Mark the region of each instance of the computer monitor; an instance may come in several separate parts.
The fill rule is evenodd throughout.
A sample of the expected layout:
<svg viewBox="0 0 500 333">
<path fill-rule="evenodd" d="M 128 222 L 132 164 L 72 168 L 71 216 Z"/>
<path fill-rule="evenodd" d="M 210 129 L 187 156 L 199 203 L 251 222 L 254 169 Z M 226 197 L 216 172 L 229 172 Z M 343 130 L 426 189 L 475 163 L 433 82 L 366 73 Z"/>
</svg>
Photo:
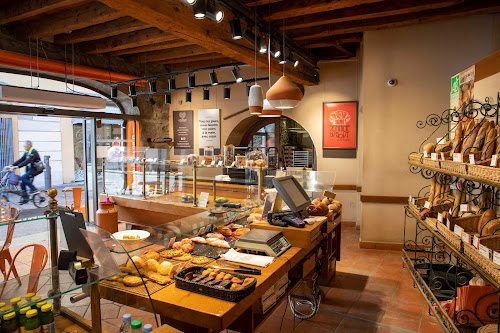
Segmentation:
<svg viewBox="0 0 500 333">
<path fill-rule="evenodd" d="M 291 210 L 295 213 L 297 213 L 307 208 L 311 203 L 310 199 L 304 189 L 296 179 L 292 176 L 286 176 L 284 177 L 274 178 L 272 181 L 278 193 Z"/>
</svg>

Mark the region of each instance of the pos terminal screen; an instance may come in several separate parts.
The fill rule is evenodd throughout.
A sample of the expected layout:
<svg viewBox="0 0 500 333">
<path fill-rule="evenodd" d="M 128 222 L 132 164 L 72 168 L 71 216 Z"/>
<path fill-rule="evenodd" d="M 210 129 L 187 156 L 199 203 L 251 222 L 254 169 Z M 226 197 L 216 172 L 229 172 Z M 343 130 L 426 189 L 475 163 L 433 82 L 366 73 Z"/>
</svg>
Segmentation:
<svg viewBox="0 0 500 333">
<path fill-rule="evenodd" d="M 290 176 L 278 178 L 273 179 L 273 183 L 277 190 L 279 194 L 292 211 L 297 212 L 304 209 L 311 204 L 311 202 L 307 194 L 303 188 L 294 177 Z"/>
</svg>

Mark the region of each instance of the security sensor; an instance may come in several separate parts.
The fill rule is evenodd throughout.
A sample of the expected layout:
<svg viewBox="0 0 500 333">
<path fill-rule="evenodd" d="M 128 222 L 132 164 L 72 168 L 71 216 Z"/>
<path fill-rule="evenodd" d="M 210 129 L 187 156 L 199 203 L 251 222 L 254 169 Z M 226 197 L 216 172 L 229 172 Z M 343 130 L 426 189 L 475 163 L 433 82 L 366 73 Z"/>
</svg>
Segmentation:
<svg viewBox="0 0 500 333">
<path fill-rule="evenodd" d="M 397 79 L 390 79 L 387 81 L 387 85 L 391 87 L 396 86 L 398 83 Z"/>
</svg>

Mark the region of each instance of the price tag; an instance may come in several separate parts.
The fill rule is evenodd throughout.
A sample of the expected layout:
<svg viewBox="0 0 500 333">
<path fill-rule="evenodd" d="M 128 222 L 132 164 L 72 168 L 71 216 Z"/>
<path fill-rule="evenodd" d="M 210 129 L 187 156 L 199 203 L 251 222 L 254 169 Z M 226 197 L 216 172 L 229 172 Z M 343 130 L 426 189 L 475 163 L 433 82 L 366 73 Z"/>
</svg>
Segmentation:
<svg viewBox="0 0 500 333">
<path fill-rule="evenodd" d="M 439 153 L 441 154 L 441 160 L 443 160 L 444 162 L 445 158 L 444 153 L 443 152 Z"/>
<path fill-rule="evenodd" d="M 442 223 L 443 223 L 443 217 L 441 213 L 438 213 L 437 218 L 437 220 Z"/>
<path fill-rule="evenodd" d="M 462 190 L 462 185 L 459 181 L 459 183 L 457 183 L 456 187 L 458 188 L 456 189 Z"/>
<path fill-rule="evenodd" d="M 430 202 L 426 201 L 424 205 L 425 208 L 427 209 L 431 209 L 432 206 Z"/>
<path fill-rule="evenodd" d="M 183 165 L 185 163 L 185 159 L 181 159 L 180 161 L 180 165 Z"/>
<path fill-rule="evenodd" d="M 428 156 L 428 155 L 427 151 L 424 151 L 423 155 L 426 159 Z"/>
<path fill-rule="evenodd" d="M 490 166 L 496 167 L 498 162 L 498 155 L 492 155 Z"/>
<path fill-rule="evenodd" d="M 222 167 L 223 165 L 223 161 L 219 161 L 218 164 L 219 167 Z"/>
<path fill-rule="evenodd" d="M 493 262 L 498 265 L 500 265 L 500 252 L 494 251 L 493 252 Z"/>
<path fill-rule="evenodd" d="M 413 203 L 413 198 L 410 194 L 409 198 L 409 202 L 412 203 Z"/>
<path fill-rule="evenodd" d="M 431 153 L 431 160 L 437 161 L 438 160 L 437 153 Z"/>
<path fill-rule="evenodd" d="M 473 238 L 473 245 L 475 248 L 479 248 L 480 240 L 477 236 L 474 235 Z"/>
<path fill-rule="evenodd" d="M 454 229 L 454 233 L 460 237 L 462 237 L 463 228 L 456 224 L 455 223 Z"/>
<path fill-rule="evenodd" d="M 210 165 L 213 166 L 215 166 L 215 160 L 213 160 Z"/>
<path fill-rule="evenodd" d="M 450 207 L 449 211 L 450 217 L 452 214 L 452 209 Z"/>
<path fill-rule="evenodd" d="M 491 250 L 487 247 L 481 244 L 479 244 L 479 250 L 480 254 L 486 258 L 490 259 L 491 261 Z"/>
<path fill-rule="evenodd" d="M 459 153 L 454 153 L 453 156 L 453 162 L 463 162 L 463 155 Z"/>
<path fill-rule="evenodd" d="M 450 227 L 450 223 L 449 219 L 446 219 L 446 224 L 448 229 L 452 229 Z"/>
<path fill-rule="evenodd" d="M 469 204 L 461 204 L 460 207 L 460 211 L 463 212 L 468 212 L 469 210 Z"/>
<path fill-rule="evenodd" d="M 462 241 L 463 241 L 468 244 L 471 244 L 471 238 L 469 234 L 464 231 L 462 233 Z"/>
<path fill-rule="evenodd" d="M 202 160 L 201 165 L 204 166 L 206 162 L 206 160 Z"/>
<path fill-rule="evenodd" d="M 199 208 L 200 207 L 206 207 L 208 202 L 209 194 L 208 192 L 201 192 L 200 195 L 198 203 Z"/>
<path fill-rule="evenodd" d="M 457 188 L 457 183 L 453 183 L 451 184 L 450 185 L 450 189 L 452 190 L 456 190 Z"/>
<path fill-rule="evenodd" d="M 469 154 L 469 163 L 471 164 L 475 164 L 475 158 L 474 154 Z"/>
<path fill-rule="evenodd" d="M 443 136 L 442 138 L 437 138 L 437 144 L 446 144 L 446 140 Z"/>
<path fill-rule="evenodd" d="M 235 167 L 235 161 L 233 161 L 231 165 L 231 167 Z"/>
</svg>

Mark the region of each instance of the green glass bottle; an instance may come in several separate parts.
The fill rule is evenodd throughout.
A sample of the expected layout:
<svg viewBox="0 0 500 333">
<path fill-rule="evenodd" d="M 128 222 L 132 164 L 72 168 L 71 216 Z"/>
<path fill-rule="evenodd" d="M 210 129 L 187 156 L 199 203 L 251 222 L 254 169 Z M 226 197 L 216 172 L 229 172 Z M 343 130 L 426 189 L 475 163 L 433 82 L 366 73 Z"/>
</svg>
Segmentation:
<svg viewBox="0 0 500 333">
<path fill-rule="evenodd" d="M 10 300 L 11 307 L 15 310 L 18 309 L 18 304 L 21 300 L 21 298 L 17 297 Z"/>
<path fill-rule="evenodd" d="M 15 312 L 11 312 L 3 316 L 2 324 L 2 328 L 1 332 L 4 333 L 17 333 L 19 332 L 18 327 L 18 323 L 17 321 Z"/>
<path fill-rule="evenodd" d="M 42 306 L 41 310 L 42 312 L 40 316 L 41 330 L 42 333 L 55 333 L 54 315 L 52 311 L 52 305 L 48 304 L 46 304 Z"/>
<path fill-rule="evenodd" d="M 19 310 L 18 322 L 19 324 L 19 329 L 20 333 L 24 333 L 25 331 L 25 325 L 27 320 L 26 313 L 32 308 L 28 307 L 24 307 Z"/>
<path fill-rule="evenodd" d="M 24 329 L 24 333 L 41 333 L 41 329 L 40 320 L 38 317 L 38 311 L 33 309 L 27 311 L 26 316 L 27 318 Z"/>
</svg>

